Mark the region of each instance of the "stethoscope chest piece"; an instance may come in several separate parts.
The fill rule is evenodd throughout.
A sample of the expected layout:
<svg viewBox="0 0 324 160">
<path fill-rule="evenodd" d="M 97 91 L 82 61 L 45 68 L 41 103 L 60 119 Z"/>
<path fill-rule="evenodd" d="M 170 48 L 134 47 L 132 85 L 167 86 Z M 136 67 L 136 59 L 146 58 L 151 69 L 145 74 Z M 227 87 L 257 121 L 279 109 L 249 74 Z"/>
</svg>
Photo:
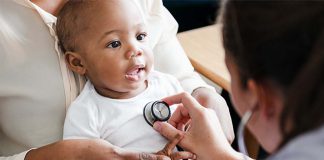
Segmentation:
<svg viewBox="0 0 324 160">
<path fill-rule="evenodd" d="M 171 112 L 168 104 L 163 101 L 153 101 L 146 104 L 143 110 L 143 114 L 145 119 L 149 125 L 153 126 L 154 122 L 159 121 L 166 121 L 170 118 L 171 114 Z"/>
</svg>

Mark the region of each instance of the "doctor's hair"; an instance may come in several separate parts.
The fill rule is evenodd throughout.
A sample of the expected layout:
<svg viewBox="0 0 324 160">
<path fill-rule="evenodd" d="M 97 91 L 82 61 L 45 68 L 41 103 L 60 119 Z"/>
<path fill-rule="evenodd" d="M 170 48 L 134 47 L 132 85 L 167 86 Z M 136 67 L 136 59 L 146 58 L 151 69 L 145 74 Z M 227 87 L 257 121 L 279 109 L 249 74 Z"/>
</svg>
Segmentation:
<svg viewBox="0 0 324 160">
<path fill-rule="evenodd" d="M 282 146 L 292 139 L 301 134 L 317 128 L 324 124 L 324 97 L 323 78 L 324 50 L 323 32 L 324 24 L 324 1 L 297 1 L 289 0 L 279 1 L 275 0 L 257 1 L 227 0 L 223 5 L 220 20 L 223 25 L 223 39 L 226 57 L 233 61 L 237 65 L 242 88 L 246 88 L 248 79 L 254 79 L 257 83 L 267 85 L 268 82 L 279 87 L 284 96 L 285 103 L 281 117 L 280 124 L 283 140 Z"/>
<path fill-rule="evenodd" d="M 58 15 L 57 20 L 56 27 L 56 31 L 59 41 L 59 45 L 63 53 L 69 51 L 73 52 L 77 50 L 78 49 L 78 45 L 77 44 L 83 31 L 90 27 L 88 23 L 87 24 L 87 19 L 90 18 L 91 14 L 90 14 L 93 6 L 92 4 L 97 0 L 70 0 L 66 2 L 66 3 L 62 8 Z"/>
<path fill-rule="evenodd" d="M 284 139 L 282 144 L 286 144 L 289 140 L 295 137 L 301 133 L 306 132 L 324 125 L 324 82 L 324 46 L 323 48 L 324 40 L 324 27 L 319 40 L 313 49 L 313 53 L 311 58 L 299 74 L 293 84 L 289 92 L 286 102 L 285 107 L 281 116 L 281 128 L 283 135 Z"/>
</svg>

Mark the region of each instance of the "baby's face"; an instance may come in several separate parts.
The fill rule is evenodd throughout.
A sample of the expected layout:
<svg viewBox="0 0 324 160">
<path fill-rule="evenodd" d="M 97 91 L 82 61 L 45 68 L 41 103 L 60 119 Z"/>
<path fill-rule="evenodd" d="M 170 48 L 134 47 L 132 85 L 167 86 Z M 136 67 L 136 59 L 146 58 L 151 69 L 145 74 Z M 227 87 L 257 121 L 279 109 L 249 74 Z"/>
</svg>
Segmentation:
<svg viewBox="0 0 324 160">
<path fill-rule="evenodd" d="M 153 59 L 152 51 L 148 43 L 147 31 L 142 17 L 138 8 L 132 1 L 126 0 L 99 0 L 95 6 L 94 12 L 89 14 L 88 22 L 89 24 L 80 37 L 81 39 L 79 44 L 80 48 L 80 52 L 86 71 L 86 75 L 91 81 L 100 94 L 113 98 L 126 98 L 120 95 L 127 94 L 146 87 L 146 79 L 152 67 Z"/>
</svg>

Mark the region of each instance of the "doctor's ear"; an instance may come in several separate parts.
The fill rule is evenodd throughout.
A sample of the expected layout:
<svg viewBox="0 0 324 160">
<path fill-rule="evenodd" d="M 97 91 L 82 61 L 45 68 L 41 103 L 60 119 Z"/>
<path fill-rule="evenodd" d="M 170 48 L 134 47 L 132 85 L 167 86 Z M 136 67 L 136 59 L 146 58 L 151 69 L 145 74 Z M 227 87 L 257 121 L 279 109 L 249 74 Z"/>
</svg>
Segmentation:
<svg viewBox="0 0 324 160">
<path fill-rule="evenodd" d="M 257 107 L 256 109 L 263 115 L 261 116 L 267 119 L 271 119 L 276 118 L 278 112 L 280 108 L 280 104 L 282 100 L 280 96 L 279 97 L 280 93 L 276 88 L 271 82 L 263 81 L 262 82 L 250 81 L 249 83 L 248 81 L 248 86 L 253 93 L 251 96 L 253 100 L 253 105 Z"/>
<path fill-rule="evenodd" d="M 68 66 L 72 71 L 77 73 L 81 75 L 84 75 L 86 71 L 86 68 L 84 67 L 82 57 L 77 53 L 68 51 L 68 52 L 65 53 L 65 59 Z"/>
</svg>

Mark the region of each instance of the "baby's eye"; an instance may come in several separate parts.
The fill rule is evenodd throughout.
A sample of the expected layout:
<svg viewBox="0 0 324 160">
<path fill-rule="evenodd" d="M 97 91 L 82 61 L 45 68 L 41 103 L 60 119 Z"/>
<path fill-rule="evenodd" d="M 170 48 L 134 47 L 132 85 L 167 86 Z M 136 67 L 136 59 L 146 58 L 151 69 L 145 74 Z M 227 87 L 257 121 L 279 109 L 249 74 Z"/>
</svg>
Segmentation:
<svg viewBox="0 0 324 160">
<path fill-rule="evenodd" d="M 113 41 L 106 46 L 109 48 L 117 48 L 117 47 L 121 46 L 121 42 L 119 41 Z"/>
<path fill-rule="evenodd" d="M 136 39 L 140 41 L 144 40 L 145 39 L 147 35 L 143 33 L 142 33 L 138 35 L 137 35 Z"/>
</svg>

